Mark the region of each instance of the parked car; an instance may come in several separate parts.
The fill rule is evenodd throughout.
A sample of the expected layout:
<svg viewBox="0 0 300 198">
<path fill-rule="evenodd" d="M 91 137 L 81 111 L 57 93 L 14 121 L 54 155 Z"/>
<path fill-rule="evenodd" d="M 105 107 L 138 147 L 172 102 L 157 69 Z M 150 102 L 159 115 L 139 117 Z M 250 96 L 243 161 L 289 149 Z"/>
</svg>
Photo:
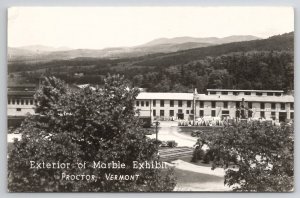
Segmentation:
<svg viewBox="0 0 300 198">
<path fill-rule="evenodd" d="M 193 137 L 199 137 L 201 133 L 204 133 L 202 132 L 204 131 L 196 130 L 192 132 L 191 135 Z"/>
<path fill-rule="evenodd" d="M 160 147 L 168 147 L 168 143 L 166 141 L 162 141 L 160 145 Z"/>
</svg>

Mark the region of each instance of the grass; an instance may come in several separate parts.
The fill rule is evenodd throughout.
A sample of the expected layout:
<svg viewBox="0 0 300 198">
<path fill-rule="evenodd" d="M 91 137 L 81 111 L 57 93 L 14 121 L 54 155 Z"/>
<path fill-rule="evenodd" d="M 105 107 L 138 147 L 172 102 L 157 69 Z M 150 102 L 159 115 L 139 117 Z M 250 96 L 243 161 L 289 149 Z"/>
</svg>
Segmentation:
<svg viewBox="0 0 300 198">
<path fill-rule="evenodd" d="M 177 182 L 180 184 L 189 183 L 196 183 L 198 184 L 210 182 L 224 182 L 224 179 L 225 178 L 212 175 L 200 173 L 195 172 L 191 171 L 183 170 L 179 169 L 175 169 L 175 173 L 177 178 Z"/>
</svg>

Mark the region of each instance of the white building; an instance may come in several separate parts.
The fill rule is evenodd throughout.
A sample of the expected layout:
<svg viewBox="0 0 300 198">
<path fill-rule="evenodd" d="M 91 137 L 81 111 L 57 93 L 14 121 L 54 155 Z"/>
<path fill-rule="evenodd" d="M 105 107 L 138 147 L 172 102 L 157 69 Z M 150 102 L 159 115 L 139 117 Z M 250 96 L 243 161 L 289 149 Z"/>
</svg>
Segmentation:
<svg viewBox="0 0 300 198">
<path fill-rule="evenodd" d="M 241 117 L 242 113 L 247 118 L 253 118 L 255 119 L 264 118 L 268 120 L 283 121 L 287 119 L 294 119 L 294 96 L 284 94 L 283 91 L 263 90 L 236 90 L 214 89 L 208 89 L 207 94 L 189 93 L 159 93 L 143 92 L 139 94 L 135 103 L 136 108 L 139 109 L 141 118 L 142 117 L 150 116 L 151 118 L 168 119 L 192 119 L 206 116 L 217 117 L 221 118 L 226 117 L 234 118 Z"/>
<path fill-rule="evenodd" d="M 37 85 L 33 84 L 14 84 L 8 86 L 7 110 L 7 114 L 10 118 L 10 116 L 24 116 L 29 113 L 34 115 L 34 110 L 35 106 L 34 97 L 33 97 L 35 93 Z"/>
</svg>

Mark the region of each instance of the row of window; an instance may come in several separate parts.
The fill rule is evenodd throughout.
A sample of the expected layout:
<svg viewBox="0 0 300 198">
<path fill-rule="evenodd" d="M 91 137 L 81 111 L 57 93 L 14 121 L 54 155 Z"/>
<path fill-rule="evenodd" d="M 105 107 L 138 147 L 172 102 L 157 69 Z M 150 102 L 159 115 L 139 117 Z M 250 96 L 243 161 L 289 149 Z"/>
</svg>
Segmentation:
<svg viewBox="0 0 300 198">
<path fill-rule="evenodd" d="M 169 116 L 175 116 L 175 114 L 174 110 L 169 110 Z M 165 110 L 160 110 L 159 116 L 165 116 Z M 201 118 L 202 117 L 204 116 L 204 110 L 199 110 L 199 114 Z M 216 116 L 216 110 L 211 110 L 211 116 L 214 117 Z M 223 110 L 222 113 L 222 115 L 229 115 L 229 111 L 227 110 Z M 186 114 L 194 114 L 194 111 L 192 110 L 186 110 Z M 178 109 L 178 114 L 182 114 L 183 113 L 182 109 Z M 153 110 L 153 116 L 157 116 L 156 110 Z"/>
<path fill-rule="evenodd" d="M 149 101 L 136 101 L 136 106 L 141 106 L 139 105 L 144 106 L 148 107 L 149 105 Z"/>
<path fill-rule="evenodd" d="M 175 114 L 174 110 L 169 110 L 169 116 L 175 116 Z M 159 116 L 164 116 L 165 114 L 165 110 L 160 110 Z M 192 110 L 186 110 L 186 114 L 194 114 L 194 111 Z M 211 112 L 211 116 L 215 117 L 216 115 L 216 110 L 212 110 Z M 199 113 L 200 117 L 203 117 L 204 115 L 204 110 L 200 110 Z M 225 115 L 229 115 L 229 111 L 222 111 L 222 114 Z M 182 109 L 178 109 L 178 114 L 182 114 L 183 113 Z M 157 116 L 156 110 L 153 110 L 153 116 Z"/>
<path fill-rule="evenodd" d="M 136 101 L 136 106 L 149 106 L 149 101 L 143 102 L 145 101 Z M 286 108 L 286 103 L 280 103 L 280 108 L 281 110 L 285 110 Z M 211 108 L 216 108 L 216 103 L 217 102 L 213 101 L 211 103 Z M 223 102 L 223 108 L 227 109 L 228 107 L 228 102 Z M 271 103 L 271 109 L 275 110 L 276 108 L 276 103 Z M 249 109 L 252 109 L 252 102 L 247 102 L 247 105 Z M 260 109 L 265 109 L 265 103 L 260 103 Z M 160 100 L 160 107 L 164 107 L 164 100 Z M 170 107 L 174 107 L 174 100 L 170 100 Z M 200 108 L 204 108 L 204 101 L 200 101 Z M 241 104 L 241 102 L 236 102 L 236 108 L 240 108 Z M 178 107 L 182 107 L 182 100 L 179 100 L 178 103 Z M 293 110 L 294 108 L 294 103 L 290 103 L 290 109 Z M 187 107 L 191 107 L 191 102 L 193 101 L 187 101 Z M 156 100 L 153 100 L 153 107 L 156 107 Z"/>
<path fill-rule="evenodd" d="M 286 103 L 280 103 L 280 108 L 281 110 L 285 110 L 286 108 Z M 271 103 L 271 109 L 274 110 L 276 109 L 276 103 Z M 265 109 L 265 103 L 260 103 L 260 107 L 261 109 Z M 290 103 L 290 109 L 293 110 L 294 110 L 294 103 Z"/>
<path fill-rule="evenodd" d="M 149 101 L 141 101 L 137 100 L 136 102 L 136 106 L 149 106 Z M 158 100 L 160 101 L 159 104 L 160 102 L 160 107 L 164 107 L 165 105 L 165 101 L 163 100 Z M 178 100 L 178 107 L 182 107 L 183 106 L 183 102 L 182 100 Z M 192 105 L 192 101 L 186 101 L 187 105 L 187 107 L 191 107 Z M 174 100 L 170 100 L 170 107 L 174 107 Z M 153 100 L 153 107 L 156 107 L 156 100 Z"/>
<path fill-rule="evenodd" d="M 222 113 L 223 116 L 229 116 L 229 111 L 227 110 L 223 110 Z M 276 114 L 275 112 L 271 112 L 271 117 L 274 121 L 276 118 Z M 174 110 L 169 110 L 169 116 L 175 116 L 175 114 Z M 216 110 L 211 110 L 211 115 L 212 117 L 216 117 Z M 160 110 L 159 116 L 165 116 L 165 110 Z M 248 118 L 252 118 L 253 114 L 253 112 L 252 111 L 248 111 Z M 260 112 L 260 117 L 263 118 L 265 118 L 265 112 L 263 111 Z M 202 117 L 204 116 L 204 111 L 202 110 L 199 111 L 199 116 Z M 186 114 L 192 114 L 194 113 L 193 110 L 189 111 L 190 110 L 186 110 Z M 294 112 L 290 112 L 290 119 L 294 119 Z M 157 116 L 156 110 L 153 110 L 153 116 Z M 178 114 L 180 114 L 182 113 L 182 109 L 179 109 L 178 112 Z"/>
<path fill-rule="evenodd" d="M 278 92 L 267 92 L 267 96 L 275 96 L 273 95 L 277 96 L 281 96 L 282 94 Z M 227 95 L 230 93 L 227 91 L 221 91 L 221 95 Z M 261 92 L 256 92 L 255 95 L 257 96 L 261 96 L 264 94 Z M 215 95 L 218 93 L 215 91 L 210 91 L 210 95 Z M 233 95 L 238 95 L 241 93 L 239 92 L 232 92 Z M 244 95 L 251 95 L 251 92 L 244 92 Z"/>
<path fill-rule="evenodd" d="M 34 99 L 8 99 L 8 104 L 11 105 L 9 104 L 16 105 L 14 104 L 21 105 L 33 105 L 34 103 Z"/>
<path fill-rule="evenodd" d="M 169 116 L 175 116 L 175 111 L 173 110 L 169 110 Z M 159 115 L 160 116 L 165 116 L 165 110 L 160 110 Z M 194 114 L 194 111 L 192 110 L 186 110 L 186 114 Z M 178 114 L 182 114 L 183 112 L 183 110 L 182 109 L 178 109 Z M 156 110 L 153 110 L 153 116 L 157 116 Z"/>
</svg>

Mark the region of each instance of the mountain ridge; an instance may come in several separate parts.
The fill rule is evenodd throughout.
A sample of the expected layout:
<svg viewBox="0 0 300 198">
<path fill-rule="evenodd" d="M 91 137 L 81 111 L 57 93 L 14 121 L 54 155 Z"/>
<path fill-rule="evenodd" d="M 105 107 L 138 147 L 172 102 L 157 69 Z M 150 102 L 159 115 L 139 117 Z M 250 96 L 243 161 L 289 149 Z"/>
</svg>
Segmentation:
<svg viewBox="0 0 300 198">
<path fill-rule="evenodd" d="M 17 48 L 13 47 L 8 47 L 8 61 L 49 61 L 57 59 L 63 59 L 63 60 L 81 57 L 102 58 L 110 58 L 117 59 L 115 58 L 137 57 L 157 53 L 168 53 L 191 49 L 204 47 L 226 43 L 231 42 L 236 42 L 248 40 L 252 40 L 259 39 L 258 37 L 246 35 L 235 35 L 221 38 L 213 37 L 198 38 L 192 37 L 176 37 L 166 40 L 162 38 L 156 39 L 144 44 L 132 47 L 113 47 L 101 49 L 70 49 L 66 47 L 58 47 L 58 48 L 39 45 L 24 46 Z"/>
<path fill-rule="evenodd" d="M 187 37 L 181 37 L 165 38 L 161 38 L 155 39 L 151 41 L 144 44 L 142 45 L 147 46 L 148 46 L 160 44 L 165 43 L 174 43 L 178 44 L 188 42 L 194 42 L 220 44 L 231 42 L 244 41 L 262 39 L 260 38 L 255 36 L 249 35 L 231 35 L 233 36 L 221 37 Z"/>
</svg>

